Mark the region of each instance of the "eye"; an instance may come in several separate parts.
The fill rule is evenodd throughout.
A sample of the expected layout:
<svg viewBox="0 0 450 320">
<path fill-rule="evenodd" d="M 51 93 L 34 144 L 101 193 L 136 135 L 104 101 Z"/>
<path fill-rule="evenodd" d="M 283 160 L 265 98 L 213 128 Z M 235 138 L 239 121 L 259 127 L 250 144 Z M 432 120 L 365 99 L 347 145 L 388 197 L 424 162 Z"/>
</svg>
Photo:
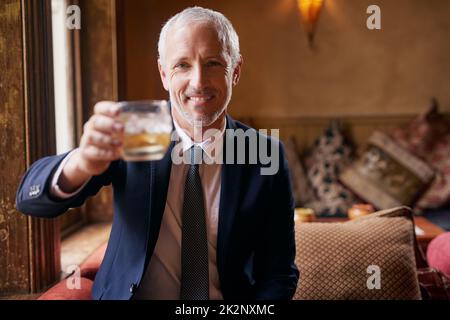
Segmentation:
<svg viewBox="0 0 450 320">
<path fill-rule="evenodd" d="M 186 63 L 184 62 L 180 62 L 178 63 L 173 67 L 176 69 L 185 69 L 189 67 L 190 66 Z"/>
<path fill-rule="evenodd" d="M 206 66 L 211 67 L 220 66 L 222 65 L 219 61 L 213 60 L 211 60 L 207 62 L 206 65 Z"/>
</svg>

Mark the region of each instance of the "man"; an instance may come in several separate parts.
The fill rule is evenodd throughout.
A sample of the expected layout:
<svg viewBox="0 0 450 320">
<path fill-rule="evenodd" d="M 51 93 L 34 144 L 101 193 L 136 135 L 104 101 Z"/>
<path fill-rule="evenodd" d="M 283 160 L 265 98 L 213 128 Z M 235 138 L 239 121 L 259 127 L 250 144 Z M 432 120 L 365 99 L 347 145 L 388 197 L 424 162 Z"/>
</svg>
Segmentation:
<svg viewBox="0 0 450 320">
<path fill-rule="evenodd" d="M 281 143 L 258 133 L 259 140 L 279 147 L 276 151 L 281 161 L 277 172 L 272 175 L 261 175 L 264 164 L 227 162 L 174 164 L 174 143 L 161 161 L 125 162 L 119 158 L 123 139 L 123 125 L 117 118 L 120 111 L 115 102 L 99 102 L 94 109 L 94 114 L 85 125 L 79 148 L 67 154 L 44 158 L 36 162 L 24 176 L 17 194 L 17 207 L 21 212 L 40 217 L 55 217 L 70 208 L 82 205 L 87 197 L 96 194 L 101 187 L 112 183 L 114 191 L 114 221 L 106 253 L 100 269 L 96 276 L 92 294 L 96 299 L 290 299 L 295 291 L 299 275 L 294 263 L 295 252 L 292 196 L 287 165 Z M 180 138 L 181 153 L 214 158 L 214 150 L 223 155 L 242 151 L 226 144 L 235 138 L 224 132 L 250 129 L 225 114 L 234 88 L 239 81 L 242 63 L 237 35 L 228 19 L 218 12 L 198 7 L 185 10 L 171 18 L 163 27 L 158 45 L 159 56 L 158 63 L 163 86 L 169 93 L 174 127 Z M 213 137 L 206 133 L 214 129 L 218 134 Z M 244 152 L 253 147 L 247 140 Z"/>
</svg>

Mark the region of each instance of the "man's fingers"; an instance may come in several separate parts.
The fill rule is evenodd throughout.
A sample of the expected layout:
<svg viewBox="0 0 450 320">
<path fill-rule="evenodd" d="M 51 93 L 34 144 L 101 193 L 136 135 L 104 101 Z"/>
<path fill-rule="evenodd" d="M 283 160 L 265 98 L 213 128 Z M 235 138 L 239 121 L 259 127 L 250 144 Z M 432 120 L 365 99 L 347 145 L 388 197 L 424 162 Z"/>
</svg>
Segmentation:
<svg viewBox="0 0 450 320">
<path fill-rule="evenodd" d="M 91 117 L 90 121 L 89 121 L 87 126 L 88 128 L 90 127 L 96 131 L 100 131 L 104 133 L 119 133 L 123 132 L 124 126 L 122 122 L 118 121 L 115 120 L 115 119 L 108 116 L 100 115 L 99 114 Z M 85 130 L 86 132 L 86 127 Z"/>
<path fill-rule="evenodd" d="M 121 157 L 120 156 L 120 152 L 116 149 L 108 149 L 100 148 L 96 146 L 92 145 L 82 148 L 82 152 L 84 157 L 89 160 L 98 161 L 112 161 L 116 160 Z"/>
<path fill-rule="evenodd" d="M 120 109 L 118 103 L 110 101 L 102 101 L 97 103 L 94 107 L 94 114 L 99 114 L 107 116 L 114 117 L 118 115 L 120 111 Z"/>
<path fill-rule="evenodd" d="M 96 104 L 94 108 L 94 114 L 85 125 L 83 135 L 80 144 L 80 150 L 84 159 L 92 162 L 91 164 L 114 161 L 120 158 L 120 148 L 122 144 L 122 139 L 124 128 L 124 124 L 116 118 L 120 112 L 118 103 L 113 102 L 103 101 Z"/>
<path fill-rule="evenodd" d="M 90 131 L 87 138 L 88 144 L 92 144 L 97 146 L 98 147 L 103 148 L 118 147 L 122 145 L 122 141 L 117 138 L 113 138 L 111 135 L 104 134 L 98 131 Z"/>
</svg>

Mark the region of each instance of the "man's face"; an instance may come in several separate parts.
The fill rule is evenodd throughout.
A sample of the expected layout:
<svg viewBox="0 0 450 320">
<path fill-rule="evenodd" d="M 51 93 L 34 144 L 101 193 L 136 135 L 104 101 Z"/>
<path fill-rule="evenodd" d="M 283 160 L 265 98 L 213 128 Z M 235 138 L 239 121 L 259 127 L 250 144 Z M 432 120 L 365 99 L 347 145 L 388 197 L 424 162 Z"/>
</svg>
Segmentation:
<svg viewBox="0 0 450 320">
<path fill-rule="evenodd" d="M 169 92 L 173 108 L 174 116 L 179 116 L 191 126 L 196 125 L 209 126 L 225 116 L 225 111 L 231 98 L 232 88 L 239 81 L 241 62 L 233 69 L 231 59 L 222 46 L 214 27 L 204 23 L 195 23 L 178 27 L 172 27 L 166 39 L 164 57 L 165 61 L 158 61 L 161 78 L 165 89 Z"/>
</svg>

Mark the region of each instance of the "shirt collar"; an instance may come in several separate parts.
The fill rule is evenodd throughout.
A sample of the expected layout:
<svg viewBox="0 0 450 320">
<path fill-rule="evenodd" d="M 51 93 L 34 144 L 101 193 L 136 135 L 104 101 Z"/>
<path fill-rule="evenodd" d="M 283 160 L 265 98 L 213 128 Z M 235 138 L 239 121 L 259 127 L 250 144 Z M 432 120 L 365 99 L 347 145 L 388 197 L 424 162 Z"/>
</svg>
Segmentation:
<svg viewBox="0 0 450 320">
<path fill-rule="evenodd" d="M 214 159 L 214 155 L 217 156 L 221 153 L 223 146 L 223 136 L 226 128 L 227 122 L 226 116 L 223 126 L 220 130 L 207 130 L 204 134 L 203 141 L 199 143 L 195 143 L 185 131 L 180 126 L 174 116 L 173 118 L 172 116 L 175 129 L 181 141 L 182 145 L 182 151 L 183 153 L 188 150 L 194 145 L 200 147 L 210 159 Z M 214 154 L 214 150 L 217 152 Z"/>
</svg>

